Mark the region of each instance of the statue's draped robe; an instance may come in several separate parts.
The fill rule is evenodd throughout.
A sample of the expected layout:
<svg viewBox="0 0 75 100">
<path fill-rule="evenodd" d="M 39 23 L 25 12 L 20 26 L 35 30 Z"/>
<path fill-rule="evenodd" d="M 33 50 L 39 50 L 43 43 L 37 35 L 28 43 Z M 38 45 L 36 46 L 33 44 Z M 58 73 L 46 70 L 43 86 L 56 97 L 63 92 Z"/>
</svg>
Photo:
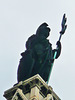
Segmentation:
<svg viewBox="0 0 75 100">
<path fill-rule="evenodd" d="M 36 35 L 32 35 L 28 40 L 26 43 L 26 51 L 21 54 L 22 56 L 21 61 L 20 59 L 20 63 L 18 69 L 18 82 L 21 81 L 25 81 L 23 80 L 27 79 L 36 74 L 39 74 L 46 82 L 48 79 L 49 73 L 51 69 L 51 63 L 52 65 L 54 58 L 53 60 L 54 52 L 57 50 L 52 50 L 52 46 L 46 38 L 42 36 L 41 37 Z M 57 51 L 57 55 L 56 58 L 58 58 L 60 54 L 61 49 L 60 45 Z"/>
</svg>

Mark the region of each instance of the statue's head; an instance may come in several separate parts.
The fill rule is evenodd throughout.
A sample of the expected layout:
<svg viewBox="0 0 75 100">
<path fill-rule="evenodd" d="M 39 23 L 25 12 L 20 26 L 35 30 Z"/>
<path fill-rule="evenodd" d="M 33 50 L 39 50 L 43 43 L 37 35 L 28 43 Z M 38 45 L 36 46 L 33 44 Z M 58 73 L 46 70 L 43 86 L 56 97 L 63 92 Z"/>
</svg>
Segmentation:
<svg viewBox="0 0 75 100">
<path fill-rule="evenodd" d="M 36 32 L 36 35 L 40 36 L 44 36 L 46 39 L 48 37 L 50 33 L 48 32 L 50 32 L 50 28 L 49 28 L 47 23 L 42 23 L 44 24 L 41 24 L 38 28 Z"/>
</svg>

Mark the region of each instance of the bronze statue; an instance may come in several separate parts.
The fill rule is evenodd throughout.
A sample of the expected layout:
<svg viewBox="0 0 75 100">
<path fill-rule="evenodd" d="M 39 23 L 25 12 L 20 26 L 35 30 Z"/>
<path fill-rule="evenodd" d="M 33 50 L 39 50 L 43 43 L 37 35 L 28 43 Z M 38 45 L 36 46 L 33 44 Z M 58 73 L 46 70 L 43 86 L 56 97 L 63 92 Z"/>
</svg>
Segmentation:
<svg viewBox="0 0 75 100">
<path fill-rule="evenodd" d="M 22 58 L 20 59 L 20 63 L 19 63 L 17 76 L 18 82 L 23 81 L 29 78 L 34 75 L 38 74 L 46 81 L 48 81 L 49 75 L 52 65 L 54 61 L 55 58 L 56 60 L 59 56 L 61 52 L 61 44 L 60 40 L 56 42 L 57 47 L 56 49 L 52 49 L 52 45 L 47 38 L 50 34 L 50 28 L 49 28 L 47 23 L 44 23 L 40 25 L 36 32 L 36 34 L 34 34 L 30 37 L 28 39 L 26 43 L 26 48 L 25 52 L 21 53 Z M 63 30 L 62 29 L 60 33 L 62 33 Z M 56 51 L 56 55 L 54 59 L 54 57 Z M 65 31 L 64 29 L 64 31 L 63 34 Z"/>
</svg>

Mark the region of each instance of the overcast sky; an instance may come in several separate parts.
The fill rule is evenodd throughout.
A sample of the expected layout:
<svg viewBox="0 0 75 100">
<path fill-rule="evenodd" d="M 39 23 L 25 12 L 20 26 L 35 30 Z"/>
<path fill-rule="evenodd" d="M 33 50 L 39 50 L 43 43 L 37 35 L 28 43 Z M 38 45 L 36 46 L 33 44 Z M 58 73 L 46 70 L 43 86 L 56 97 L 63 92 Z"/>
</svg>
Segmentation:
<svg viewBox="0 0 75 100">
<path fill-rule="evenodd" d="M 20 53 L 24 51 L 25 51 L 25 43 L 29 36 L 30 36 L 33 34 L 35 34 L 36 30 L 41 23 L 46 22 L 48 23 L 50 28 L 51 28 L 51 34 L 49 38 L 49 41 L 53 44 L 53 48 L 56 48 L 56 43 L 59 37 L 59 32 L 61 29 L 61 22 L 63 14 L 66 13 L 67 19 L 67 23 L 68 27 L 66 31 L 61 40 L 62 45 L 62 49 L 61 56 L 56 60 L 55 60 L 51 75 L 50 79 L 49 84 L 60 98 L 62 99 L 60 100 L 74 100 L 75 96 L 75 54 L 75 0 L 0 0 L 0 100 L 5 100 L 4 96 L 3 98 L 4 91 L 11 88 L 16 82 L 17 84 L 17 70 L 20 58 L 21 58 Z"/>
</svg>

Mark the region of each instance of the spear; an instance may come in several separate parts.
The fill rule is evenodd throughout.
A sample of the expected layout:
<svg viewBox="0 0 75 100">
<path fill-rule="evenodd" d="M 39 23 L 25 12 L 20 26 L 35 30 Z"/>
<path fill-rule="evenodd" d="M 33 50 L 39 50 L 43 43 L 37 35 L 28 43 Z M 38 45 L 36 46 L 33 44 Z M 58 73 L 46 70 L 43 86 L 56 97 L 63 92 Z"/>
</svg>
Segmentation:
<svg viewBox="0 0 75 100">
<path fill-rule="evenodd" d="M 66 22 L 67 21 L 66 14 L 64 14 L 63 17 L 61 25 L 61 31 L 59 32 L 60 34 L 58 42 L 59 41 L 60 41 L 63 34 L 64 34 L 67 27 Z M 57 51 L 56 51 L 55 51 L 53 59 L 54 59 L 52 65 L 51 64 L 51 69 L 49 75 L 47 83 L 48 84 L 50 77 L 53 65 L 55 59 L 57 54 Z M 57 46 L 56 50 L 59 48 Z"/>
</svg>

